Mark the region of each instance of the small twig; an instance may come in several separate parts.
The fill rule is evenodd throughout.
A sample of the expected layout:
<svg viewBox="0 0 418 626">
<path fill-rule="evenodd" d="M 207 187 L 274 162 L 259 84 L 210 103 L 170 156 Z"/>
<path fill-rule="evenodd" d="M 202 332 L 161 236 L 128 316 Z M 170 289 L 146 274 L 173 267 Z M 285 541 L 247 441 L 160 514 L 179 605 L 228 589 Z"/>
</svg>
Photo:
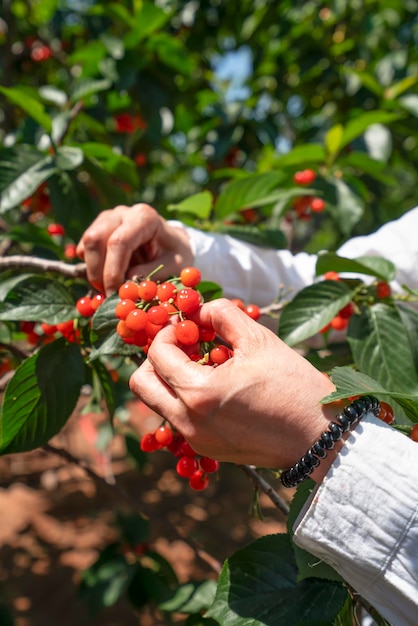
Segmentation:
<svg viewBox="0 0 418 626">
<path fill-rule="evenodd" d="M 56 272 L 68 277 L 75 278 L 86 278 L 86 263 L 69 264 L 62 261 L 57 261 L 35 257 L 19 255 L 12 255 L 10 256 L 0 258 L 0 271 L 6 269 L 33 269 L 40 270 L 44 272 Z"/>
<path fill-rule="evenodd" d="M 289 507 L 273 488 L 259 473 L 254 466 L 241 464 L 242 465 L 238 465 L 244 472 L 260 490 L 268 496 L 272 502 L 286 517 L 289 513 Z"/>
<path fill-rule="evenodd" d="M 189 536 L 185 536 L 164 517 L 158 516 L 148 507 L 143 503 L 139 504 L 121 485 L 116 482 L 110 484 L 102 477 L 97 474 L 84 462 L 74 456 L 65 449 L 55 447 L 50 444 L 46 444 L 42 447 L 44 451 L 57 455 L 69 462 L 81 468 L 94 482 L 105 486 L 107 490 L 114 494 L 115 490 L 124 500 L 128 502 L 133 509 L 138 511 L 142 515 L 160 522 L 176 535 L 176 537 L 189 545 L 200 559 L 209 565 L 214 572 L 218 574 L 222 567 L 220 562 L 205 551 L 196 543 Z"/>
</svg>

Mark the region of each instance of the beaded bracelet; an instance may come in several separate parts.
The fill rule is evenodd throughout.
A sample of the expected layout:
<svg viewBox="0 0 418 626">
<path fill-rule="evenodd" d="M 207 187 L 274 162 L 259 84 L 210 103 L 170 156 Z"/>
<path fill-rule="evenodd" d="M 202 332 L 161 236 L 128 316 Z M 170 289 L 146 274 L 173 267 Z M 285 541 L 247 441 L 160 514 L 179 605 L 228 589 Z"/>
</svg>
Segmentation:
<svg viewBox="0 0 418 626">
<path fill-rule="evenodd" d="M 370 396 L 363 396 L 355 400 L 336 415 L 335 420 L 330 422 L 327 431 L 324 431 L 318 440 L 314 444 L 296 464 L 282 473 L 280 477 L 283 486 L 288 487 L 295 487 L 309 477 L 312 472 L 327 455 L 328 451 L 334 448 L 336 442 L 342 438 L 343 434 L 352 429 L 367 413 L 371 412 L 377 417 L 380 410 L 380 404 L 376 397 Z"/>
</svg>

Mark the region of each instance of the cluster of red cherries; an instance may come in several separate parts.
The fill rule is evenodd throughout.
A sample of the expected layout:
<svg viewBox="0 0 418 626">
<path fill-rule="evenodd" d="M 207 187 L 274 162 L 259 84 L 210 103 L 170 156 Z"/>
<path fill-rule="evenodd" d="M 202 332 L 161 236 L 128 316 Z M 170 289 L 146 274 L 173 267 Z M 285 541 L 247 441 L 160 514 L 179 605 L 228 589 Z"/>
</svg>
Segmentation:
<svg viewBox="0 0 418 626">
<path fill-rule="evenodd" d="M 309 220 L 313 213 L 322 213 L 326 207 L 326 203 L 321 197 L 317 197 L 310 195 L 302 195 L 295 198 L 293 205 L 294 210 L 298 219 L 303 220 Z M 312 184 L 316 178 L 316 172 L 311 169 L 305 169 L 296 172 L 293 176 L 293 182 L 299 186 L 307 186 Z"/>
<path fill-rule="evenodd" d="M 204 365 L 216 367 L 224 363 L 233 356 L 233 349 L 217 341 L 217 334 L 213 327 L 199 324 L 189 317 L 198 311 L 203 301 L 201 293 L 196 289 L 201 280 L 201 273 L 196 267 L 186 267 L 180 272 L 180 276 L 164 282 L 156 282 L 150 278 L 141 281 L 127 280 L 120 287 L 118 293 L 120 299 L 115 308 L 115 315 L 119 319 L 116 330 L 125 343 L 137 346 L 146 354 L 154 338 L 173 315 L 178 317 L 175 332 L 178 344 L 191 359 Z M 177 458 L 176 471 L 179 476 L 187 478 L 192 489 L 197 490 L 204 490 L 209 485 L 209 475 L 214 474 L 218 471 L 219 463 L 216 459 L 198 455 L 177 431 L 164 421 L 154 432 L 147 433 L 141 438 L 140 447 L 145 453 L 163 449 L 170 451 Z M 245 305 L 239 300 L 232 301 L 254 320 L 260 318 L 261 312 L 257 305 Z"/>
</svg>

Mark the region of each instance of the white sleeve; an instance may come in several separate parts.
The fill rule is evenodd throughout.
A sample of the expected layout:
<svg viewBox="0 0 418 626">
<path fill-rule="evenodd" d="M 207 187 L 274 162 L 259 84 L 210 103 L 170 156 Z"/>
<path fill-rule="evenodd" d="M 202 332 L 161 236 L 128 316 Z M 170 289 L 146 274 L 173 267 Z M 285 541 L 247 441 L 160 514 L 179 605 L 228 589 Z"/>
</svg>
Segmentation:
<svg viewBox="0 0 418 626">
<path fill-rule="evenodd" d="M 329 564 L 363 597 L 373 606 L 394 626 L 417 626 L 418 617 L 418 444 L 369 414 L 352 433 L 321 484 L 310 496 L 294 525 L 294 539 L 295 543 Z"/>
<path fill-rule="evenodd" d="M 189 235 L 194 257 L 194 263 L 201 271 L 204 280 L 213 281 L 221 285 L 225 296 L 232 298 L 240 298 L 247 303 L 254 303 L 260 306 L 267 306 L 276 300 L 281 288 L 291 291 L 286 298 L 291 298 L 298 291 L 313 282 L 315 278 L 316 255 L 304 253 L 293 254 L 288 250 L 275 250 L 255 246 L 226 235 L 203 232 L 190 227 L 185 227 Z M 398 268 L 398 275 L 392 286 L 396 291 L 403 282 L 412 288 L 418 288 L 418 206 L 396 220 L 388 223 L 369 236 L 352 238 L 338 250 L 339 255 L 351 258 L 367 255 L 378 255 L 392 260 Z"/>
</svg>

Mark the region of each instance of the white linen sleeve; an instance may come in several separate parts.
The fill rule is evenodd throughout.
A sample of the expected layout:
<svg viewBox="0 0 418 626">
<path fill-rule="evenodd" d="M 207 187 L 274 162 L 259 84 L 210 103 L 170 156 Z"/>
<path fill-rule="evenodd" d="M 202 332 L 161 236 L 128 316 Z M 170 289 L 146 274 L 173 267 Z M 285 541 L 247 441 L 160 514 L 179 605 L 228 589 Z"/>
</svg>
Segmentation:
<svg viewBox="0 0 418 626">
<path fill-rule="evenodd" d="M 288 250 L 277 250 L 259 247 L 222 234 L 202 232 L 191 227 L 184 226 L 179 222 L 170 222 L 186 229 L 190 239 L 195 265 L 202 273 L 203 279 L 215 282 L 222 286 L 225 297 L 240 298 L 247 303 L 253 303 L 262 306 L 267 306 L 276 300 L 282 287 L 285 291 L 290 290 L 285 299 L 291 299 L 296 292 L 314 281 L 317 255 L 304 253 L 293 254 Z M 338 254 L 351 258 L 367 255 L 379 255 L 393 261 L 398 269 L 398 275 L 392 285 L 395 290 L 399 290 L 401 284 L 405 283 L 412 288 L 418 288 L 418 206 L 397 220 L 387 223 L 373 234 L 351 239 L 338 250 Z"/>
<path fill-rule="evenodd" d="M 418 617 L 418 444 L 369 413 L 350 435 L 341 451 L 321 484 L 314 490 L 294 524 L 294 539 L 295 543 L 329 564 L 363 597 L 373 606 L 394 626 L 417 626 Z"/>
</svg>

